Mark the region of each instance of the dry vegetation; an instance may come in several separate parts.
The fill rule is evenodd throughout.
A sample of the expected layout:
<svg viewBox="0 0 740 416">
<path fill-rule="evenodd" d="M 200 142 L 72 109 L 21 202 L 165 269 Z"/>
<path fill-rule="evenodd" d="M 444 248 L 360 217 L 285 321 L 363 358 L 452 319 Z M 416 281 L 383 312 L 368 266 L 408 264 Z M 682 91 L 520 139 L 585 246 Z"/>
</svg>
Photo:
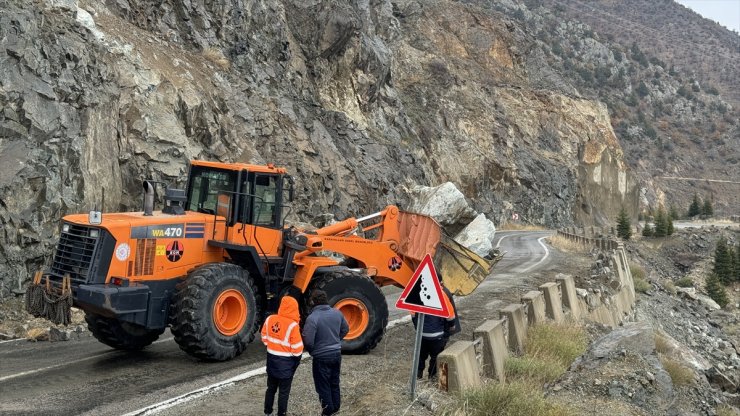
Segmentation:
<svg viewBox="0 0 740 416">
<path fill-rule="evenodd" d="M 543 231 L 547 229 L 539 225 L 527 224 L 504 223 L 499 226 L 498 230 L 503 231 Z"/>
<path fill-rule="evenodd" d="M 231 66 L 231 62 L 227 59 L 221 50 L 216 48 L 208 48 L 203 51 L 203 57 L 218 67 L 223 70 L 229 70 Z"/>
<path fill-rule="evenodd" d="M 650 290 L 652 286 L 645 278 L 646 274 L 644 269 L 640 266 L 634 263 L 630 263 L 630 271 L 633 277 L 634 286 L 636 291 L 641 293 L 645 293 Z"/>
<path fill-rule="evenodd" d="M 584 253 L 589 251 L 589 247 L 583 244 L 570 240 L 565 237 L 558 235 L 554 235 L 547 238 L 548 243 L 553 247 L 563 252 L 580 253 Z"/>
<path fill-rule="evenodd" d="M 585 351 L 588 341 L 587 335 L 582 328 L 571 323 L 563 324 L 547 323 L 529 328 L 525 354 L 520 357 L 509 357 L 506 362 L 507 383 L 490 383 L 480 388 L 467 391 L 460 396 L 455 404 L 454 408 L 448 409 L 443 413 L 450 416 L 467 415 L 535 415 L 549 416 L 570 415 L 575 411 L 565 405 L 544 397 L 541 386 L 546 383 L 554 381 L 564 373 L 572 362 Z"/>
<path fill-rule="evenodd" d="M 670 376 L 672 381 L 675 386 L 685 386 L 691 384 L 694 380 L 693 371 L 674 360 L 665 356 L 661 356 L 661 363 Z"/>
<path fill-rule="evenodd" d="M 670 357 L 674 350 L 674 346 L 665 334 L 660 332 L 656 332 L 654 337 L 656 350 L 663 366 L 670 376 L 672 381 L 675 386 L 685 386 L 694 382 L 694 372 L 690 369 L 679 362 Z"/>
</svg>

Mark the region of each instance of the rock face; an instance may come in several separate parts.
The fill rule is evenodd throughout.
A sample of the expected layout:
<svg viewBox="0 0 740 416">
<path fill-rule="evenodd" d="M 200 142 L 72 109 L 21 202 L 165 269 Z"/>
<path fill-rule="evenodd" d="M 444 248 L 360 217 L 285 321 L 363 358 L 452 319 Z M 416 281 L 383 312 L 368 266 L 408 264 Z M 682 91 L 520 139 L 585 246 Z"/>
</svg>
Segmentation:
<svg viewBox="0 0 740 416">
<path fill-rule="evenodd" d="M 452 182 L 471 203 L 472 209 L 499 223 L 516 211 L 522 220 L 552 226 L 612 219 L 622 204 L 636 213 L 637 193 L 603 103 L 533 85 L 526 62 L 531 36 L 504 14 L 471 4 L 442 1 L 356 1 L 346 2 L 292 1 L 119 0 L 114 2 L 0 0 L 0 267 L 0 281 L 7 287 L 27 278 L 51 257 L 61 216 L 98 207 L 109 211 L 134 210 L 141 206 L 140 181 L 146 177 L 183 185 L 187 161 L 193 158 L 258 163 L 273 162 L 287 167 L 297 180 L 296 220 L 311 221 L 316 215 L 329 212 L 337 218 L 372 212 L 391 202 L 408 209 L 412 197 L 409 188 Z"/>
</svg>

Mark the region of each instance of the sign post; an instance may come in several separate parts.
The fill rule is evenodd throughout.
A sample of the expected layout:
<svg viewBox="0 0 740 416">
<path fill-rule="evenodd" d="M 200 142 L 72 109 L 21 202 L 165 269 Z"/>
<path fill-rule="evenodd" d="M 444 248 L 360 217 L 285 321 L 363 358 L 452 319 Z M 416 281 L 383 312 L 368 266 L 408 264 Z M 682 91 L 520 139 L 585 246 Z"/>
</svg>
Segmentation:
<svg viewBox="0 0 740 416">
<path fill-rule="evenodd" d="M 419 361 L 419 357 L 421 345 L 423 329 L 425 314 L 418 313 L 416 333 L 413 356 L 413 362 L 411 370 L 410 383 L 410 396 L 413 402 L 415 398 L 415 394 L 417 378 L 417 372 Z"/>
<path fill-rule="evenodd" d="M 398 299 L 395 306 L 400 309 L 408 310 L 417 313 L 416 335 L 413 355 L 410 386 L 410 399 L 415 400 L 416 381 L 425 315 L 430 315 L 448 318 L 454 313 L 443 291 L 430 254 L 427 254 L 416 270 Z"/>
</svg>

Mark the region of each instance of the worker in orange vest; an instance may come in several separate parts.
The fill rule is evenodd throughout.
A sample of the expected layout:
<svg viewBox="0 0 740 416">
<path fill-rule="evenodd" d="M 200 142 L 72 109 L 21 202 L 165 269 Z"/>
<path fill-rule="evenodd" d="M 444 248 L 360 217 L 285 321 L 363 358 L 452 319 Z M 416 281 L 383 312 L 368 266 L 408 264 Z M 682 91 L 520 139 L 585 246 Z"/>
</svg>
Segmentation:
<svg viewBox="0 0 740 416">
<path fill-rule="evenodd" d="M 279 389 L 278 404 L 278 416 L 285 416 L 293 377 L 298 366 L 303 352 L 303 344 L 299 326 L 300 316 L 298 303 L 294 297 L 284 296 L 281 300 L 278 313 L 267 317 L 261 330 L 262 342 L 267 346 L 267 387 L 264 406 L 265 415 L 272 415 L 275 394 Z"/>
</svg>

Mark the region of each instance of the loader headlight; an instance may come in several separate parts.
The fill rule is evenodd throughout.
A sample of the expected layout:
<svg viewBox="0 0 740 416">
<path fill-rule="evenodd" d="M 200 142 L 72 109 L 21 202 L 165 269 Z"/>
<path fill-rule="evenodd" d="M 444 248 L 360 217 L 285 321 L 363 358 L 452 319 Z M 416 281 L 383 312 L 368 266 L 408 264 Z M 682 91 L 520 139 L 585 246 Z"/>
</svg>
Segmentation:
<svg viewBox="0 0 740 416">
<path fill-rule="evenodd" d="M 89 237 L 96 238 L 99 236 L 99 230 L 97 229 L 91 229 L 89 232 Z"/>
<path fill-rule="evenodd" d="M 64 233 L 65 233 L 69 232 L 70 228 L 70 225 L 68 224 L 63 224 L 62 231 Z"/>
</svg>

